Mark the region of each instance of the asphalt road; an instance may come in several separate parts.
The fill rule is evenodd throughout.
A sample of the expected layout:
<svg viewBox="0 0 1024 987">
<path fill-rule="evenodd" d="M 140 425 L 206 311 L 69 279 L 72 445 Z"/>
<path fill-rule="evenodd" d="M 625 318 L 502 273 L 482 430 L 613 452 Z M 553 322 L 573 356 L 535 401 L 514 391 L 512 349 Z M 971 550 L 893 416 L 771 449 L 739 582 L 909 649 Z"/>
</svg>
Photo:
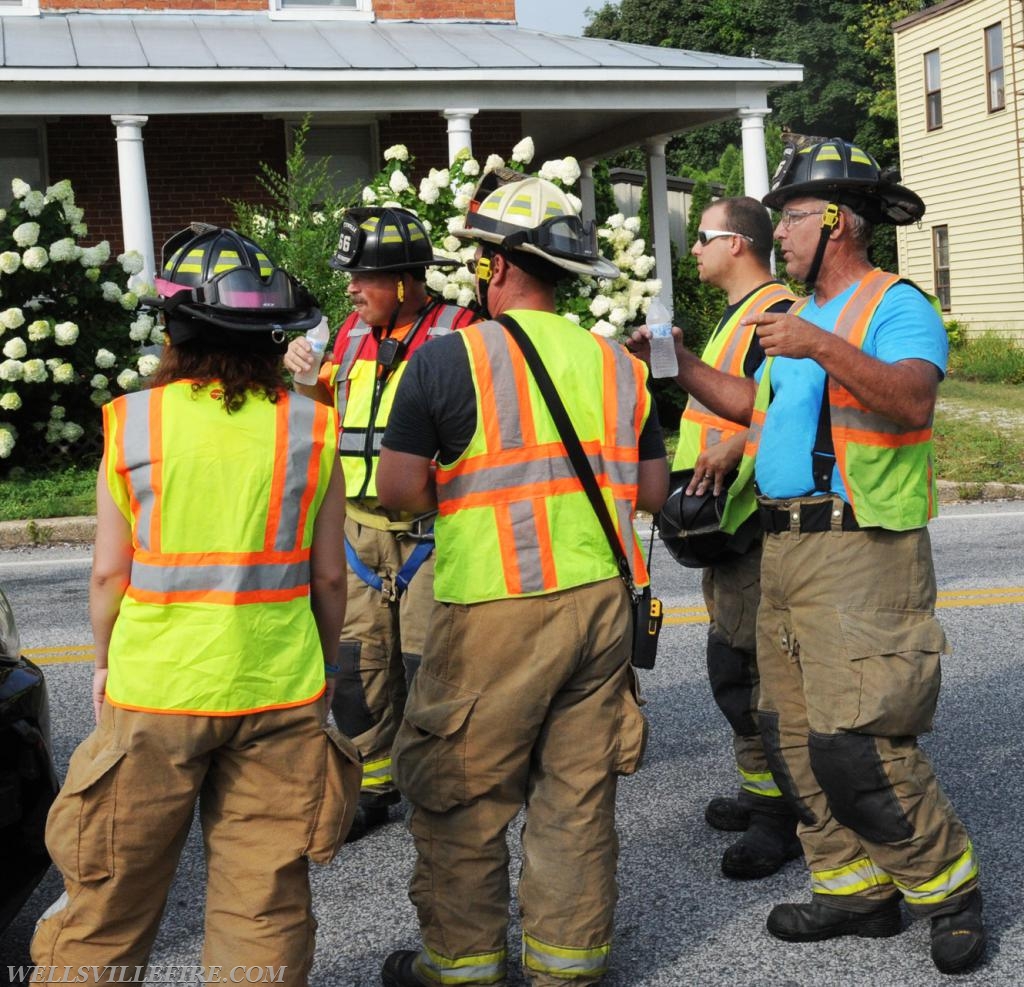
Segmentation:
<svg viewBox="0 0 1024 987">
<path fill-rule="evenodd" d="M 642 674 L 652 738 L 643 770 L 620 786 L 618 822 L 621 840 L 616 940 L 608 987 L 663 987 L 683 985 L 878 987 L 923 987 L 948 982 L 928 960 L 928 926 L 909 922 L 901 936 L 886 940 L 841 939 L 819 944 L 782 944 L 764 932 L 764 919 L 774 902 L 805 900 L 809 892 L 805 867 L 798 860 L 765 882 L 732 882 L 719 875 L 719 858 L 731 837 L 708 829 L 701 816 L 708 798 L 731 791 L 735 782 L 726 725 L 710 699 L 703 662 L 704 617 L 697 572 L 680 568 L 655 544 L 655 588 L 670 610 L 656 670 Z M 947 506 L 931 527 L 940 589 L 940 615 L 955 652 L 944 661 L 944 686 L 934 733 L 922 740 L 950 797 L 970 831 L 981 860 L 990 945 L 986 964 L 958 980 L 971 984 L 1019 985 L 1024 977 L 1024 907 L 1021 903 L 1019 819 L 1024 818 L 1024 786 L 1015 771 L 1024 761 L 1024 742 L 1018 722 L 1024 699 L 1021 652 L 1024 611 L 1024 503 Z M 312 987 L 362 987 L 379 983 L 379 964 L 391 949 L 417 945 L 416 919 L 405 892 L 414 850 L 399 821 L 342 850 L 331 866 L 313 868 L 315 904 L 320 926 Z M 45 664 L 50 689 L 58 770 L 63 773 L 71 752 L 91 728 L 88 702 L 87 549 L 61 547 L 0 552 L 0 581 L 12 602 L 26 650 Z M 198 965 L 201 939 L 204 867 L 197 825 L 189 839 L 152 959 L 155 964 Z M 0 984 L 13 964 L 27 963 L 27 945 L 35 919 L 60 892 L 59 878 L 52 871 L 13 924 L 0 938 Z M 518 953 L 518 931 L 513 908 L 509 954 Z M 514 959 L 509 986 L 525 983 Z"/>
</svg>

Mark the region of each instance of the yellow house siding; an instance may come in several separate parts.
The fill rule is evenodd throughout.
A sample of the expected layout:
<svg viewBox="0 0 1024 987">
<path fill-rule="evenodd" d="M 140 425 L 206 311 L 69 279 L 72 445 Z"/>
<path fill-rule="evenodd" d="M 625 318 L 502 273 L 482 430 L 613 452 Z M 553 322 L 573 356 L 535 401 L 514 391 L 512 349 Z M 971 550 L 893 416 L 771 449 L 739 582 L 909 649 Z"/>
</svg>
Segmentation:
<svg viewBox="0 0 1024 987">
<path fill-rule="evenodd" d="M 1022 216 L 1019 130 L 1014 42 L 1021 39 L 1021 0 L 969 0 L 930 10 L 931 16 L 895 28 L 895 59 L 902 174 L 905 184 L 925 199 L 926 213 L 919 225 L 898 229 L 897 240 L 901 273 L 934 292 L 932 232 L 937 225 L 948 227 L 951 305 L 947 318 L 958 320 L 973 333 L 991 329 L 1024 336 L 1024 220 Z M 984 29 L 1001 22 L 1003 37 L 1005 110 L 988 112 Z M 926 126 L 924 54 L 939 49 L 942 99 L 942 127 L 929 131 Z"/>
</svg>

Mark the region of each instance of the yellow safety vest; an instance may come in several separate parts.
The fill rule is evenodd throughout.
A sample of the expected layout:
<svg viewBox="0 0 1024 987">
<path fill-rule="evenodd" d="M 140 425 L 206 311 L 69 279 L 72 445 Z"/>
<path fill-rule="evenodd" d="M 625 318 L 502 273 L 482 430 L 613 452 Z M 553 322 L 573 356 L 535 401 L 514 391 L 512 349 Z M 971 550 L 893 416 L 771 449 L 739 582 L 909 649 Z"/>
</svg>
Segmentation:
<svg viewBox="0 0 1024 987">
<path fill-rule="evenodd" d="M 600 523 L 568 457 L 547 407 L 519 349 L 498 322 L 487 322 L 462 330 L 476 393 L 476 429 L 468 446 L 456 463 L 438 466 L 436 477 L 439 512 L 435 527 L 437 550 L 434 593 L 439 601 L 461 603 L 543 594 L 620 576 Z M 532 311 L 510 312 L 534 343 L 566 406 L 590 462 L 629 560 L 638 587 L 650 582 L 632 522 L 638 487 L 638 438 L 650 411 L 646 368 L 621 347 L 581 330 L 557 315 Z"/>
<path fill-rule="evenodd" d="M 103 407 L 107 483 L 114 501 L 131 525 L 134 550 L 130 577 L 109 646 L 108 702 L 126 708 L 157 712 L 230 715 L 309 704 L 324 692 L 323 656 L 309 601 L 310 553 L 314 525 L 335 461 L 337 418 L 334 409 L 283 391 L 275 403 L 251 393 L 240 411 L 226 414 L 215 383 L 193 391 L 192 381 L 180 382 L 120 397 Z"/>
<path fill-rule="evenodd" d="M 856 520 L 861 527 L 879 527 L 896 532 L 923 527 L 937 512 L 937 491 L 934 471 L 931 422 L 923 429 L 910 429 L 867 408 L 844 387 L 829 376 L 828 389 L 831 430 L 837 466 L 842 477 Z M 877 268 L 861 279 L 836 321 L 834 333 L 858 348 L 863 348 L 872 319 L 886 292 L 899 283 L 914 284 Z M 746 478 L 753 478 L 754 464 L 770 401 L 770 375 L 773 358 L 767 359 L 755 401 L 753 414 L 736 487 Z M 731 505 L 734 517 L 749 505 L 738 503 Z M 922 291 L 938 312 L 938 301 Z M 728 504 L 723 517 L 723 528 L 731 510 Z M 746 486 L 749 498 L 753 499 L 753 486 Z"/>
</svg>

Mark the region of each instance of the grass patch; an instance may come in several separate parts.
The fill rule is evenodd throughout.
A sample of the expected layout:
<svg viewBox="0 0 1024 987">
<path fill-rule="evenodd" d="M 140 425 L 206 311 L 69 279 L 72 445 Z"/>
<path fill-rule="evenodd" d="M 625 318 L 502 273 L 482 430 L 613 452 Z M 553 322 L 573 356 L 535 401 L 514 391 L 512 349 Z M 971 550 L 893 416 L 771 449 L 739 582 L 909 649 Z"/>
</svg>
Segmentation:
<svg viewBox="0 0 1024 987">
<path fill-rule="evenodd" d="M 941 385 L 934 429 L 937 477 L 963 484 L 978 484 L 989 482 L 1024 483 L 1024 387 L 1006 384 L 988 384 L 949 378 Z"/>
<path fill-rule="evenodd" d="M 86 516 L 95 514 L 96 469 L 71 466 L 49 471 L 33 471 L 14 469 L 0 482 L 0 521 L 53 518 L 58 517 Z"/>
</svg>

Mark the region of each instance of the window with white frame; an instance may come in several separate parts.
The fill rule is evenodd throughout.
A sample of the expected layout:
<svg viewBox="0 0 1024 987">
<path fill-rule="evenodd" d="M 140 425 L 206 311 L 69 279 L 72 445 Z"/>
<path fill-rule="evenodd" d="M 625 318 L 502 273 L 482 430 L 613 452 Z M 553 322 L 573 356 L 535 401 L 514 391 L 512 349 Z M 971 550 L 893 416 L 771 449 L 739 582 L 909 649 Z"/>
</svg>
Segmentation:
<svg viewBox="0 0 1024 987">
<path fill-rule="evenodd" d="M 951 305 L 949 250 L 948 227 L 944 225 L 933 227 L 933 257 L 934 291 L 936 296 L 939 300 L 942 311 L 950 311 Z"/>
<path fill-rule="evenodd" d="M 311 165 L 328 158 L 328 172 L 330 185 L 335 192 L 356 186 L 362 186 L 377 170 L 376 129 L 374 125 L 362 124 L 313 124 L 308 127 L 304 147 L 304 156 Z"/>
<path fill-rule="evenodd" d="M 343 19 L 371 19 L 373 15 L 373 0 L 268 0 L 271 18 L 292 19 L 328 18 Z"/>
<path fill-rule="evenodd" d="M 1001 22 L 985 29 L 985 46 L 988 108 L 990 112 L 1005 109 L 1003 42 L 1003 35 Z"/>
<path fill-rule="evenodd" d="M 6 16 L 11 15 L 25 14 L 32 15 L 38 15 L 39 11 L 38 0 L 0 0 L 0 13 Z"/>
<path fill-rule="evenodd" d="M 940 65 L 939 50 L 935 49 L 924 54 L 926 109 L 926 122 L 928 131 L 942 128 L 942 110 Z"/>
<path fill-rule="evenodd" d="M 45 185 L 45 144 L 42 124 L 27 122 L 0 120 L 0 201 L 10 201 L 11 182 L 16 178 L 23 180 L 36 190 Z"/>
</svg>

